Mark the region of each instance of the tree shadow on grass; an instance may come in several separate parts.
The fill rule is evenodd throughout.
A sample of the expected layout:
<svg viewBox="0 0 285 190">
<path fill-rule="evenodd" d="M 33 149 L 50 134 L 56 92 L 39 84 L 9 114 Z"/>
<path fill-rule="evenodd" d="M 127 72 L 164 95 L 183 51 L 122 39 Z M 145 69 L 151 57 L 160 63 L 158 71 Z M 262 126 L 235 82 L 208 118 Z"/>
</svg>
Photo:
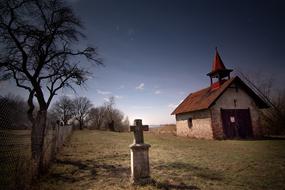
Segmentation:
<svg viewBox="0 0 285 190">
<path fill-rule="evenodd" d="M 195 187 L 197 186 L 187 185 L 183 183 L 175 184 L 167 181 L 161 182 L 153 180 L 153 181 L 152 185 L 159 189 L 168 190 L 174 189 L 179 190 L 198 190 L 201 188 Z"/>
<path fill-rule="evenodd" d="M 220 172 L 212 170 L 208 168 L 199 167 L 192 165 L 188 163 L 182 162 L 170 162 L 172 163 L 168 163 L 160 164 L 154 167 L 154 169 L 159 170 L 165 170 L 176 171 L 179 173 L 189 173 L 190 175 L 198 177 L 203 178 L 206 180 L 210 180 L 221 181 L 225 178 L 224 177 Z"/>
<path fill-rule="evenodd" d="M 63 166 L 71 168 L 73 168 L 68 170 L 69 171 L 64 170 L 61 172 L 51 172 L 50 177 L 59 181 L 62 181 L 68 183 L 72 183 L 83 180 L 93 180 L 97 178 L 97 177 L 110 178 L 115 178 L 120 179 L 123 177 L 129 176 L 129 168 L 121 166 L 122 165 L 116 165 L 101 163 L 100 164 L 94 161 L 90 160 L 63 160 L 57 159 L 56 162 L 57 166 Z"/>
<path fill-rule="evenodd" d="M 114 160 L 114 159 L 118 160 L 122 160 L 129 159 L 129 154 L 124 154 L 114 153 L 116 154 L 111 154 L 99 156 L 96 157 L 96 160 L 106 160 L 110 159 Z"/>
<path fill-rule="evenodd" d="M 79 160 L 59 159 L 55 161 L 57 162 L 57 167 L 65 169 L 55 171 L 50 173 L 49 178 L 53 180 L 71 184 L 84 181 L 88 183 L 97 179 L 99 180 L 103 180 L 107 183 L 119 184 L 120 183 L 127 184 L 129 180 L 130 174 L 130 167 L 125 167 L 119 164 L 109 164 L 103 163 L 92 160 Z M 152 180 L 152 184 L 148 184 L 158 189 L 171 190 L 171 189 L 190 190 L 195 190 L 199 189 L 198 187 L 188 184 L 187 185 L 185 180 L 189 180 L 193 176 L 199 177 L 208 180 L 223 180 L 223 176 L 219 172 L 215 171 L 205 168 L 194 166 L 188 163 L 180 162 L 168 162 L 166 163 L 162 163 L 156 164 L 152 167 L 152 171 L 156 173 L 164 173 L 170 176 L 166 176 L 167 180 L 160 181 L 156 180 Z M 178 174 L 177 177 L 166 173 L 169 173 Z"/>
</svg>

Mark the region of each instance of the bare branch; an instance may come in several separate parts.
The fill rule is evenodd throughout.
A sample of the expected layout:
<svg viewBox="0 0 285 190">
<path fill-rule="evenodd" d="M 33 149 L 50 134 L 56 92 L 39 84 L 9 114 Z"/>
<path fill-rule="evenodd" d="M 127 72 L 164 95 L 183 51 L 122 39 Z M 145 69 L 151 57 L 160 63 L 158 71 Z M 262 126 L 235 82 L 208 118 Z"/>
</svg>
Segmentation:
<svg viewBox="0 0 285 190">
<path fill-rule="evenodd" d="M 88 72 L 81 68 L 72 60 L 75 56 L 84 58 L 99 65 L 103 62 L 98 58 L 97 50 L 88 46 L 82 50 L 74 49 L 72 43 L 79 40 L 79 37 L 85 36 L 79 31 L 82 27 L 80 20 L 74 15 L 73 10 L 62 1 L 58 0 L 49 0 L 45 1 L 39 0 L 25 0 L 19 1 L 7 0 L 7 3 L 1 3 L 0 10 L 0 36 L 0 43 L 4 46 L 0 47 L 4 50 L 0 55 L 1 69 L 6 68 L 2 78 L 8 79 L 11 75 L 6 73 L 13 73 L 13 77 L 16 82 L 17 86 L 33 92 L 39 103 L 40 109 L 46 109 L 58 90 L 65 87 L 73 88 L 72 84 L 82 85 L 86 79 Z M 44 94 L 42 86 L 46 86 L 49 92 L 49 97 L 45 100 Z"/>
<path fill-rule="evenodd" d="M 33 90 L 29 87 L 22 84 L 21 85 L 19 81 L 21 80 L 17 77 L 17 74 L 15 70 L 12 70 L 13 74 L 13 79 L 14 77 L 17 86 L 21 88 L 23 88 L 29 91 L 30 92 Z"/>
</svg>

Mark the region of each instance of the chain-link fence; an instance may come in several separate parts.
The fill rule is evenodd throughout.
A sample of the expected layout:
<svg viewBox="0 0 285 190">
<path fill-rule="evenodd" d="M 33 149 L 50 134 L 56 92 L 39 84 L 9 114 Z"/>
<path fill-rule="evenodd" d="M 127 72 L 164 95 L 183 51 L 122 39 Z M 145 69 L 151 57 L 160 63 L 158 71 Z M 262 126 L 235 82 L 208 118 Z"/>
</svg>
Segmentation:
<svg viewBox="0 0 285 190">
<path fill-rule="evenodd" d="M 7 99 L 0 97 L 0 189 L 28 189 L 32 178 L 31 163 L 31 130 L 29 127 L 25 129 L 16 127 L 13 120 L 18 118 L 13 118 L 13 114 L 14 110 L 9 107 L 9 103 Z M 68 136 L 72 133 L 72 126 L 61 126 L 57 125 L 53 126 L 49 122 L 45 132 L 44 161 L 45 165 L 49 165 L 50 161 L 54 158 L 56 154 L 60 149 Z"/>
</svg>

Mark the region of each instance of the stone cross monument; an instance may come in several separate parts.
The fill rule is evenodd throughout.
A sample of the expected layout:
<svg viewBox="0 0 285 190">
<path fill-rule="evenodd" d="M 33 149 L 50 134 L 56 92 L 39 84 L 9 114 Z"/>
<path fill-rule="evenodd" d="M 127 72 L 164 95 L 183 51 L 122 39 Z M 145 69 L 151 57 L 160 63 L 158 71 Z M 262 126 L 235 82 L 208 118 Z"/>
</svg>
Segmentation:
<svg viewBox="0 0 285 190">
<path fill-rule="evenodd" d="M 149 161 L 149 151 L 150 145 L 148 144 L 144 144 L 143 131 L 148 131 L 149 128 L 148 125 L 142 125 L 142 120 L 140 119 L 135 119 L 134 122 L 134 126 L 130 126 L 130 131 L 133 131 L 135 139 L 134 138 L 134 143 L 130 145 L 131 157 L 131 182 L 134 184 L 145 184 L 151 182 L 150 174 Z"/>
</svg>

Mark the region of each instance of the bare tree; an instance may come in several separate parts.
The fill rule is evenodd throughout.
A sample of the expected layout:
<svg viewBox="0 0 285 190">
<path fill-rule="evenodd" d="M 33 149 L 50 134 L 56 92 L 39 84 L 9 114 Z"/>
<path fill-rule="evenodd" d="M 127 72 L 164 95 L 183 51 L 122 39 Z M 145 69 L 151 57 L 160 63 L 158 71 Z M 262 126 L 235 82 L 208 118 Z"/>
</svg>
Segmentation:
<svg viewBox="0 0 285 190">
<path fill-rule="evenodd" d="M 128 127 L 127 122 L 128 124 L 128 117 L 127 119 L 126 117 L 124 121 L 124 115 L 123 112 L 118 109 L 114 108 L 111 111 L 112 120 L 114 124 L 114 131 L 120 132 L 127 131 Z"/>
<path fill-rule="evenodd" d="M 104 125 L 105 113 L 106 110 L 104 106 L 100 106 L 100 107 L 91 108 L 89 113 L 88 115 L 88 119 L 90 123 L 91 128 L 97 129 L 101 129 L 103 126 Z"/>
<path fill-rule="evenodd" d="M 242 77 L 251 88 L 269 105 L 269 108 L 260 110 L 261 122 L 267 135 L 276 135 L 285 134 L 285 93 L 284 89 L 273 89 L 273 81 L 274 81 L 272 76 L 264 75 L 261 73 L 252 73 L 246 74 L 243 72 L 238 70 L 238 75 Z"/>
<path fill-rule="evenodd" d="M 108 129 L 112 131 L 116 131 L 115 130 L 114 124 L 115 125 L 113 116 L 112 111 L 113 113 L 113 107 L 115 104 L 115 98 L 112 96 L 110 97 L 108 102 L 105 102 L 104 107 L 105 105 L 105 114 L 104 112 L 105 118 L 105 124 Z"/>
<path fill-rule="evenodd" d="M 34 166 L 34 173 L 36 177 L 43 172 L 43 156 L 44 138 L 47 116 L 47 111 L 53 98 L 60 89 L 66 87 L 72 87 L 73 84 L 82 85 L 87 78 L 88 72 L 79 63 L 79 57 L 83 57 L 92 62 L 99 64 L 102 63 L 96 58 L 97 54 L 94 48 L 88 47 L 84 49 L 77 49 L 75 45 L 80 38 L 85 36 L 79 31 L 82 27 L 80 20 L 74 14 L 73 10 L 61 0 L 8 0 L 0 2 L 0 72 L 1 80 L 13 79 L 18 87 L 25 89 L 29 92 L 28 101 L 29 108 L 28 113 L 29 120 L 32 122 L 32 139 L 31 147 Z M 33 114 L 34 110 L 34 98 L 38 102 L 39 109 L 36 114 Z"/>
<path fill-rule="evenodd" d="M 107 102 L 102 106 L 94 108 L 91 109 L 88 115 L 89 122 L 90 124 L 90 128 L 101 129 L 107 130 L 120 132 L 127 131 L 129 126 L 128 116 L 124 120 L 124 116 L 123 112 L 118 109 L 114 107 L 115 103 L 115 101 L 114 97 L 110 97 L 108 102 Z"/>
<path fill-rule="evenodd" d="M 64 124 L 66 125 L 70 119 L 74 116 L 75 112 L 74 105 L 72 99 L 66 96 L 62 96 L 61 98 L 52 105 L 52 107 L 51 111 L 53 114 L 54 115 L 58 117 L 57 119 L 63 121 Z"/>
<path fill-rule="evenodd" d="M 78 97 L 73 100 L 73 102 L 75 113 L 75 118 L 79 123 L 79 127 L 81 131 L 85 125 L 85 122 L 84 122 L 92 106 L 92 104 L 90 100 L 88 98 L 84 97 Z"/>
<path fill-rule="evenodd" d="M 265 129 L 265 132 L 269 135 L 284 135 L 285 133 L 285 90 L 283 89 L 284 90 L 278 89 L 280 90 L 275 90 L 275 96 L 271 97 L 270 96 L 271 104 L 275 106 L 268 109 L 264 110 L 261 111 L 261 117 L 262 115 L 261 122 L 262 122 Z"/>
<path fill-rule="evenodd" d="M 0 125 L 0 129 L 26 129 L 31 126 L 30 125 L 27 115 L 25 110 L 27 110 L 27 106 L 24 101 L 22 97 L 11 94 L 9 94 L 3 97 L 0 96 L 0 101 L 3 106 L 0 109 L 0 114 L 2 119 L 7 121 L 5 122 L 10 124 L 9 125 Z M 2 124 L 2 122 L 0 122 L 0 124 Z"/>
</svg>

